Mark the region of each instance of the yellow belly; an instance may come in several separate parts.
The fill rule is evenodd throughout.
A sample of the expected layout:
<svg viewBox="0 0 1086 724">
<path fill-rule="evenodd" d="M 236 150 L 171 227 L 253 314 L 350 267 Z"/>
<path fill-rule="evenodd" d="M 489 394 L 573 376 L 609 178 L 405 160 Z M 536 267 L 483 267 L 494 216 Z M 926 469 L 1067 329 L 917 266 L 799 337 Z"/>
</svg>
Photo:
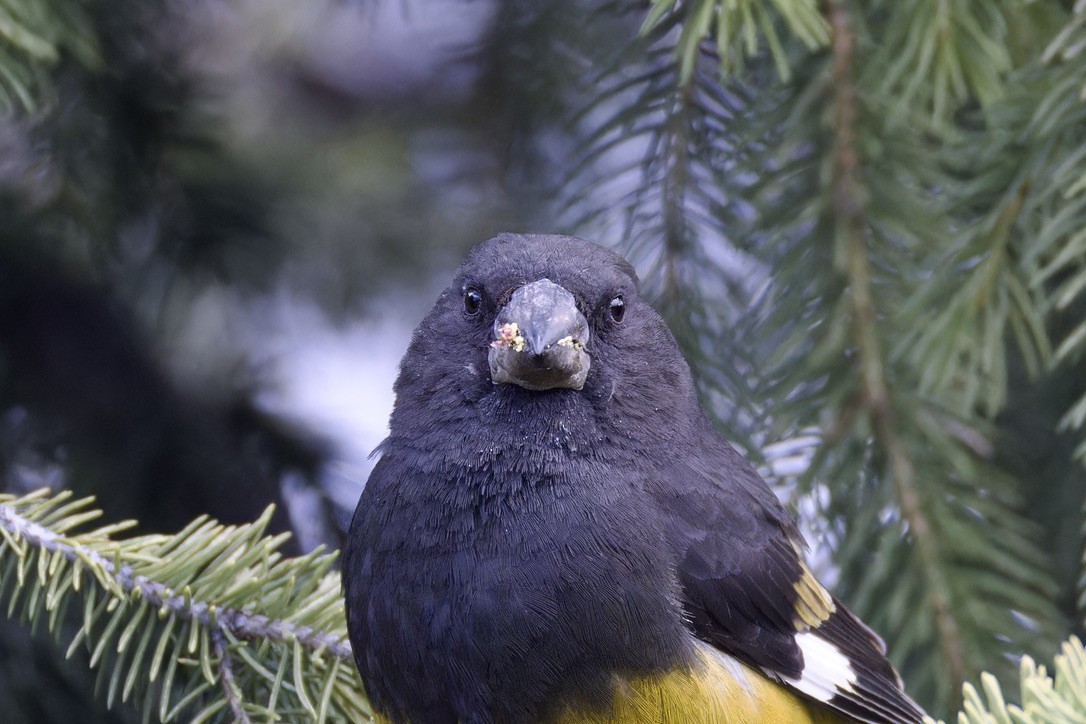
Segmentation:
<svg viewBox="0 0 1086 724">
<path fill-rule="evenodd" d="M 834 724 L 845 720 L 812 704 L 744 664 L 701 644 L 699 648 L 699 661 L 689 669 L 674 670 L 665 674 L 627 679 L 616 679 L 614 698 L 607 710 L 590 709 L 570 704 L 547 724 Z M 375 719 L 379 724 L 385 724 L 390 720 L 378 714 Z"/>
<path fill-rule="evenodd" d="M 555 718 L 554 724 L 815 724 L 827 724 L 843 720 L 822 709 L 816 707 L 742 663 L 703 646 L 700 651 L 701 661 L 689 670 L 675 670 L 664 675 L 617 681 L 612 706 L 606 711 L 589 711 L 571 706 Z"/>
</svg>

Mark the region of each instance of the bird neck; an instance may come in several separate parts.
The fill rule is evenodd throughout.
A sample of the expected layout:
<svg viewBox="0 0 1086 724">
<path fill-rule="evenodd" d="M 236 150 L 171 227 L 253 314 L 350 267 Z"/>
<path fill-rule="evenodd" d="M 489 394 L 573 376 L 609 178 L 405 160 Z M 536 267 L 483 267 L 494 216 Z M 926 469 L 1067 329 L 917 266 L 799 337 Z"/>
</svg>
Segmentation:
<svg viewBox="0 0 1086 724">
<path fill-rule="evenodd" d="M 444 405 L 432 399 L 424 406 L 398 408 L 392 417 L 389 441 L 382 447 L 412 450 L 415 464 L 428 473 L 470 473 L 498 466 L 506 473 L 522 473 L 545 477 L 567 468 L 571 460 L 598 457 L 599 444 L 606 434 L 591 404 L 582 396 L 572 391 L 532 392 L 516 388 L 496 389 L 470 406 Z"/>
</svg>

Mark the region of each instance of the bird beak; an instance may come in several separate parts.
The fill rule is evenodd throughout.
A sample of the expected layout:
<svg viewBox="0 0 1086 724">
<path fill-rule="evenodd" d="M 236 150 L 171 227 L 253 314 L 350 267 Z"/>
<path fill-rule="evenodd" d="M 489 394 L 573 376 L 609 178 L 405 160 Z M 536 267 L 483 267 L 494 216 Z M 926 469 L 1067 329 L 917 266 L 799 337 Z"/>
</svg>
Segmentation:
<svg viewBox="0 0 1086 724">
<path fill-rule="evenodd" d="M 539 391 L 563 388 L 578 390 L 583 388 L 591 362 L 585 349 L 589 336 L 588 322 L 577 308 L 575 299 L 569 291 L 546 278 L 522 286 L 516 290 L 494 322 L 494 336 L 489 353 L 489 364 L 494 384 L 516 384 L 526 389 Z"/>
</svg>

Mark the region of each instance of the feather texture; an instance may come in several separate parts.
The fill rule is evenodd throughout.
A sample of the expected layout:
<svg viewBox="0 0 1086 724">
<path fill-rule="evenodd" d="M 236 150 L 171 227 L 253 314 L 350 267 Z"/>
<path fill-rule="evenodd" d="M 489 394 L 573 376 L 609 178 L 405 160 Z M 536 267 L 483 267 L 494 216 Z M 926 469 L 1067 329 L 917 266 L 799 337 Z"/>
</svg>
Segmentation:
<svg viewBox="0 0 1086 724">
<path fill-rule="evenodd" d="M 811 722 L 841 718 L 891 724 L 916 724 L 923 714 L 905 695 L 877 637 L 828 594 L 802 559 L 805 545 L 794 521 L 751 465 L 714 430 L 699 403 L 689 370 L 663 320 L 637 296 L 637 276 L 622 258 L 593 244 L 565 237 L 502 235 L 476 248 L 415 333 L 396 384 L 397 401 L 382 455 L 361 498 L 343 554 L 348 624 L 358 666 L 374 706 L 397 722 L 538 721 Z M 522 288 L 543 279 L 564 288 L 562 318 L 577 319 L 589 364 L 582 386 L 541 389 L 516 381 L 525 360 L 502 358 L 510 380 L 495 385 L 487 360 L 497 326 Z M 550 325 L 550 317 L 536 308 L 517 323 Z M 625 312 L 613 315 L 617 299 Z"/>
</svg>

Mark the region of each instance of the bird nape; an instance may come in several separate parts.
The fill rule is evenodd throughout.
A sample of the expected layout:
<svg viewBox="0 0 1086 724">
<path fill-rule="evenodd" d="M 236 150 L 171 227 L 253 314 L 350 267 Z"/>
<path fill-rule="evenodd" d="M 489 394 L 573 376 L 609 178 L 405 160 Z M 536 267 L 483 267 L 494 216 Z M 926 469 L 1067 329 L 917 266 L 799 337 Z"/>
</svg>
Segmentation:
<svg viewBox="0 0 1086 724">
<path fill-rule="evenodd" d="M 920 722 L 924 714 L 906 695 L 878 636 L 841 605 L 812 575 L 804 560 L 805 544 L 792 518 L 752 467 L 714 430 L 697 399 L 690 371 L 664 321 L 638 294 L 637 274 L 621 256 L 583 240 L 563 236 L 502 234 L 474 248 L 414 334 L 398 374 L 390 432 L 357 506 L 344 549 L 343 571 L 348 627 L 357 665 L 375 712 L 393 722 Z"/>
</svg>

